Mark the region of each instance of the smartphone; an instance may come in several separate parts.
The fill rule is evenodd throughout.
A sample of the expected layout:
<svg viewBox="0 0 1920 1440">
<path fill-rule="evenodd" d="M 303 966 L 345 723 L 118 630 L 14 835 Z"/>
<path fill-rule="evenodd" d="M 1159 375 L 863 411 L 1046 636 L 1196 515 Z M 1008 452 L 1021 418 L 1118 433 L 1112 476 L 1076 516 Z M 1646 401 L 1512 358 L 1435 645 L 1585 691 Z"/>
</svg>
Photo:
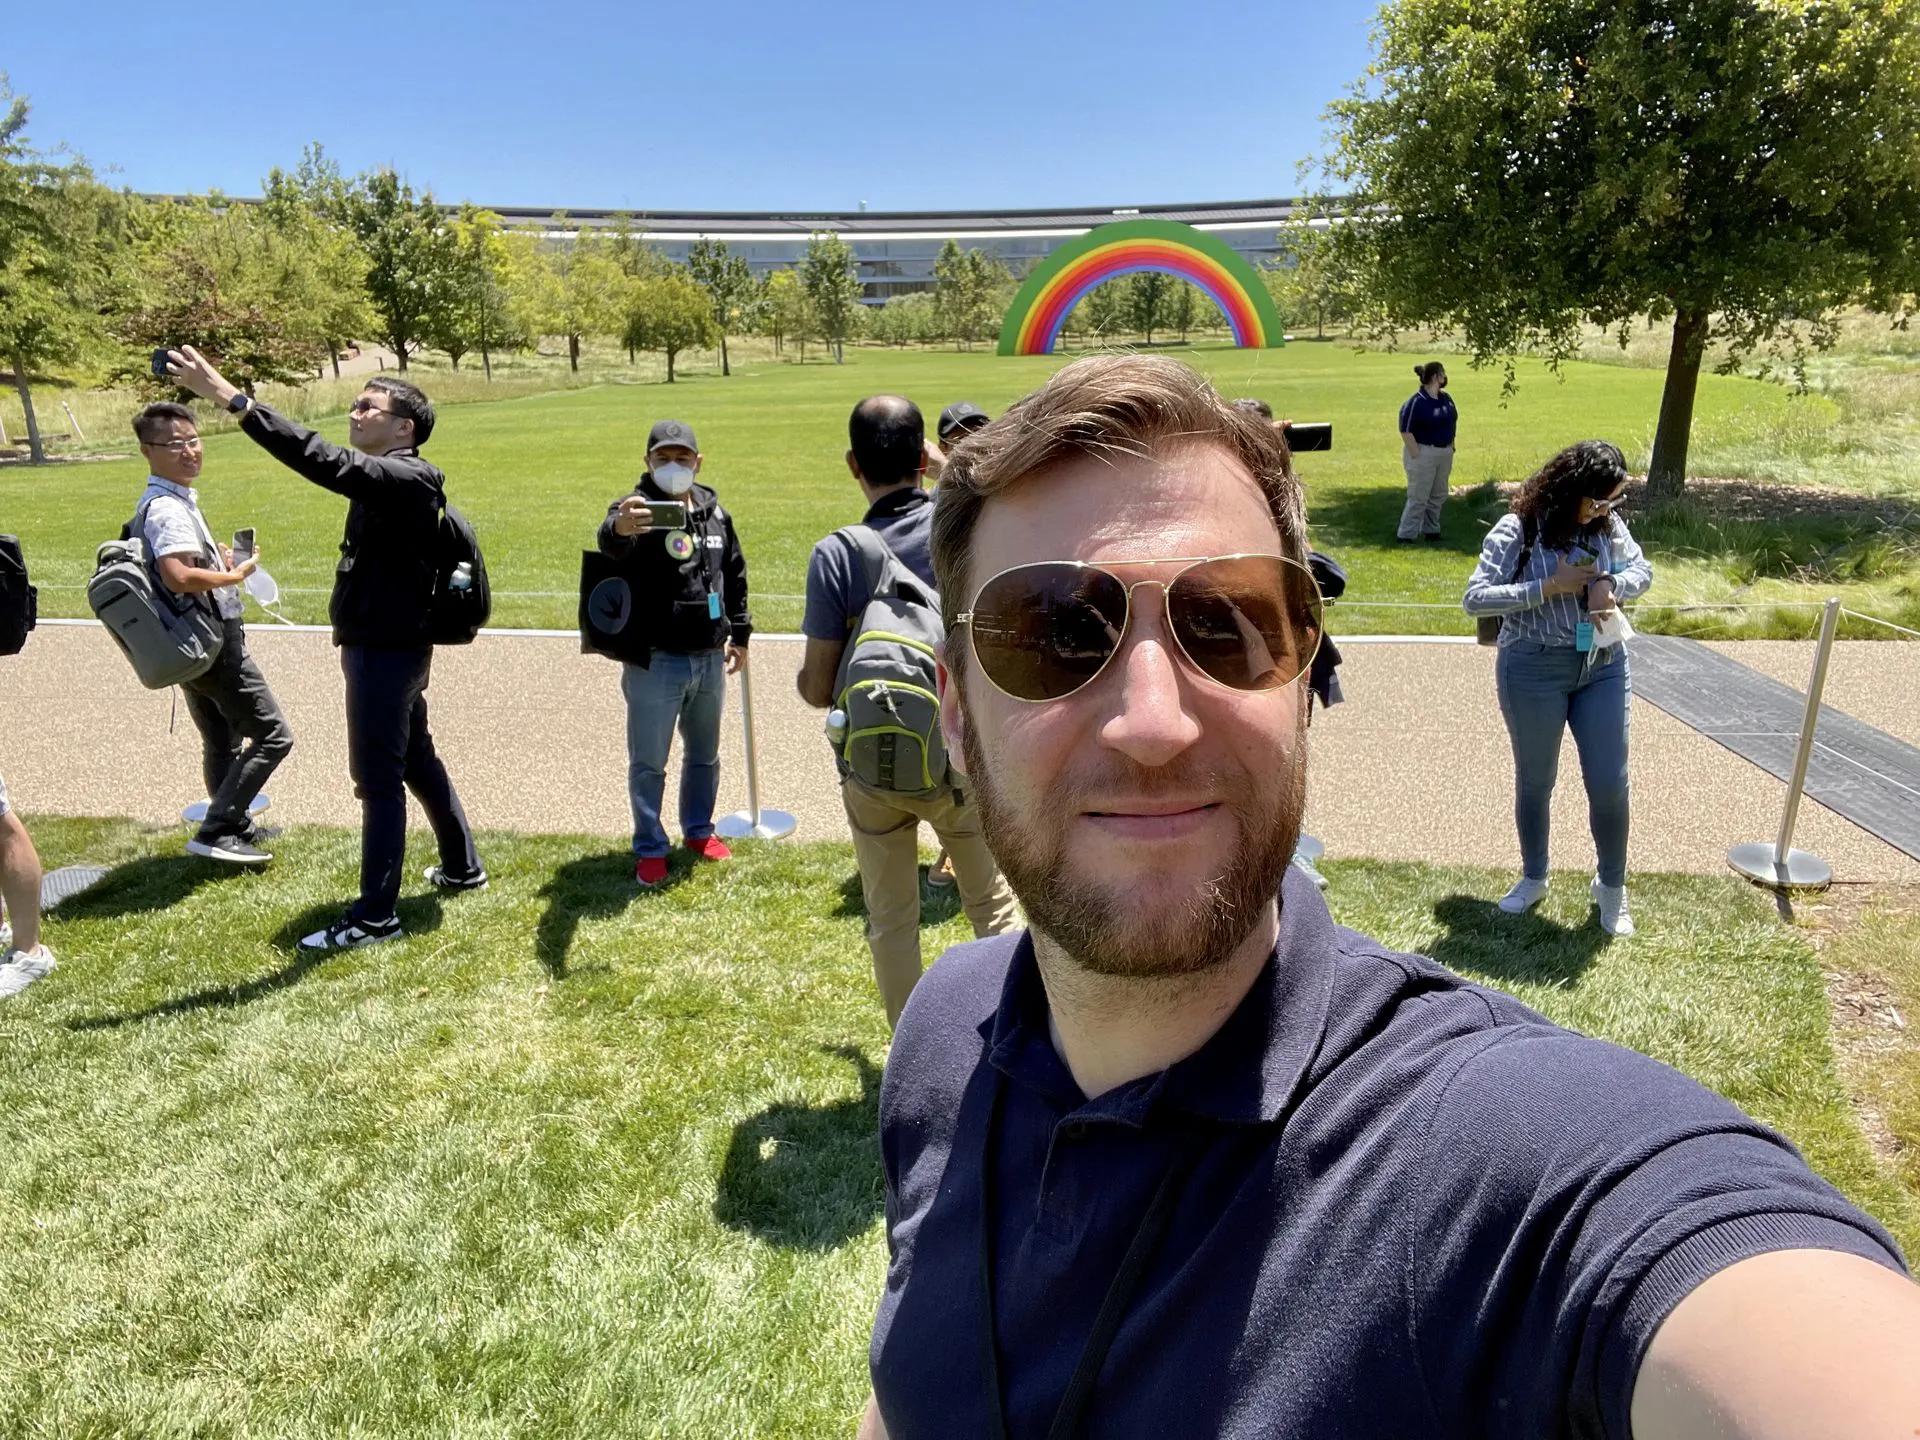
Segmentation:
<svg viewBox="0 0 1920 1440">
<path fill-rule="evenodd" d="M 656 529 L 684 529 L 688 522 L 687 505 L 682 501 L 645 501 L 649 527 Z"/>
<path fill-rule="evenodd" d="M 253 526 L 235 531 L 232 541 L 233 563 L 236 567 L 252 556 L 256 545 L 256 531 Z"/>
<path fill-rule="evenodd" d="M 1333 427 L 1331 422 L 1291 422 L 1284 433 L 1290 450 L 1296 453 L 1308 451 L 1330 451 L 1333 447 Z"/>
<path fill-rule="evenodd" d="M 156 378 L 165 379 L 174 379 L 169 370 L 169 348 L 161 348 L 153 351 L 151 361 L 152 373 Z"/>
</svg>

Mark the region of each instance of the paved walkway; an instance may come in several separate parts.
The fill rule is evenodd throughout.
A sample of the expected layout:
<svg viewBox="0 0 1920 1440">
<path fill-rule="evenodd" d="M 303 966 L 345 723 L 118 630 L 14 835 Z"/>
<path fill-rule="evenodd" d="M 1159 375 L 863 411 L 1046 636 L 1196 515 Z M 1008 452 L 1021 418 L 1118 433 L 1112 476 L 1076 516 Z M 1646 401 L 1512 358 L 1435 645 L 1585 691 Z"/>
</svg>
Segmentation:
<svg viewBox="0 0 1920 1440">
<path fill-rule="evenodd" d="M 1493 695 L 1492 652 L 1471 645 L 1348 642 L 1342 674 L 1349 702 L 1314 719 L 1308 825 L 1332 855 L 1514 866 L 1510 753 Z M 623 713 L 615 663 L 581 653 L 571 638 L 486 636 L 471 647 L 439 652 L 430 698 L 435 733 L 471 815 L 480 827 L 622 836 L 628 832 Z M 0 773 L 23 811 L 170 820 L 199 793 L 197 736 L 183 710 L 169 734 L 170 696 L 141 690 L 104 632 L 94 627 L 45 626 L 0 671 Z M 1637 701 L 1633 715 L 1634 869 L 1722 873 L 1730 846 L 1774 836 L 1785 785 L 1652 706 Z M 271 785 L 276 823 L 358 824 L 358 809 L 346 777 L 340 670 L 326 635 L 255 626 L 250 641 L 296 732 L 296 748 Z M 763 803 L 796 813 L 800 839 L 844 839 L 848 833 L 818 715 L 796 698 L 800 643 L 763 637 L 752 648 Z M 1827 681 L 1829 705 L 1920 745 L 1920 645 L 1842 641 Z M 1795 844 L 1829 860 L 1838 880 L 1920 883 L 1920 864 L 1808 799 Z M 1567 744 L 1554 814 L 1553 865 L 1573 869 L 1592 864 L 1576 758 Z M 1812 652 L 1806 642 L 1752 642 L 1723 646 L 1746 664 L 1799 688 Z M 746 803 L 737 684 L 729 700 L 720 802 L 723 814 Z"/>
</svg>

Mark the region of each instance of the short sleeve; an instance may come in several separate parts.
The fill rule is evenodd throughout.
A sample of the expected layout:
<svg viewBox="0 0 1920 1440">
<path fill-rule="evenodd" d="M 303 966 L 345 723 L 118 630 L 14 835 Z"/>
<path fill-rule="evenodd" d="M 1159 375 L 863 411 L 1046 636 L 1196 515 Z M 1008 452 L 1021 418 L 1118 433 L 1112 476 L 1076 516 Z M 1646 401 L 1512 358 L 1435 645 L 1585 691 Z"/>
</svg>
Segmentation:
<svg viewBox="0 0 1920 1440">
<path fill-rule="evenodd" d="M 197 558 L 203 555 L 205 548 L 198 529 L 184 503 L 173 497 L 162 495 L 149 504 L 146 514 L 144 536 L 149 555 L 155 559 L 176 555 L 189 554 Z"/>
<path fill-rule="evenodd" d="M 1807 1248 L 1852 1252 L 1899 1271 L 1902 1264 L 1891 1236 L 1811 1171 L 1790 1143 L 1699 1084 L 1645 1056 L 1542 1024 L 1502 1029 L 1456 1068 L 1434 1104 L 1426 1149 L 1427 1197 L 1411 1211 L 1428 1218 L 1408 1239 L 1409 1312 L 1429 1394 L 1448 1421 L 1479 1414 L 1501 1418 L 1484 1433 L 1516 1436 L 1548 1433 L 1627 1440 L 1633 1384 L 1652 1334 L 1682 1298 L 1717 1272 L 1760 1253 Z"/>
<path fill-rule="evenodd" d="M 809 561 L 802 631 L 808 638 L 840 644 L 846 640 L 852 618 L 850 611 L 851 550 L 832 535 L 815 545 Z"/>
</svg>

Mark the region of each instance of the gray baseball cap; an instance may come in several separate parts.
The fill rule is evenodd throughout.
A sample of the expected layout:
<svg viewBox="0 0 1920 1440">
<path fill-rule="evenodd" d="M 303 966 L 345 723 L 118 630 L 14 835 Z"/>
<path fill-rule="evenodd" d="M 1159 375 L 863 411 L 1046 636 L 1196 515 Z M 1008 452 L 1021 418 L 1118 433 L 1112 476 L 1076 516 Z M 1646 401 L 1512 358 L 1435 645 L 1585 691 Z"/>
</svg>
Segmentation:
<svg viewBox="0 0 1920 1440">
<path fill-rule="evenodd" d="M 959 401 L 946 406 L 941 412 L 937 426 L 937 438 L 944 442 L 957 433 L 968 432 L 989 422 L 990 418 L 980 407 L 968 401 Z"/>
<path fill-rule="evenodd" d="M 677 420 L 662 420 L 654 424 L 649 433 L 647 444 L 647 454 L 668 446 L 682 446 L 698 453 L 698 447 L 693 430 L 685 422 Z"/>
</svg>

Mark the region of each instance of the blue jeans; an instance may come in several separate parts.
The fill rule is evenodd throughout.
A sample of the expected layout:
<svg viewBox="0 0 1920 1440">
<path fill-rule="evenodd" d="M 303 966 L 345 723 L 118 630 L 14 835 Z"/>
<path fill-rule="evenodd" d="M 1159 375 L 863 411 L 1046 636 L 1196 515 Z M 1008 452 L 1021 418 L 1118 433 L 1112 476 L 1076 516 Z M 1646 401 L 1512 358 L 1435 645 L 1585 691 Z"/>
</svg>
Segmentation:
<svg viewBox="0 0 1920 1440">
<path fill-rule="evenodd" d="M 1551 796 L 1555 786 L 1563 732 L 1572 727 L 1589 803 L 1590 822 L 1598 859 L 1597 872 L 1602 885 L 1619 886 L 1625 882 L 1629 821 L 1628 740 L 1631 681 L 1625 647 L 1617 646 L 1588 655 L 1566 647 L 1519 640 L 1500 648 L 1496 668 L 1499 703 L 1509 732 L 1516 767 L 1515 816 L 1526 877 L 1547 878 Z"/>
<path fill-rule="evenodd" d="M 724 653 L 716 651 L 688 655 L 654 652 L 649 668 L 623 664 L 622 687 L 627 707 L 630 800 L 634 819 L 633 853 L 638 857 L 665 857 L 670 847 L 661 819 L 666 766 L 676 721 L 684 744 L 679 809 L 683 836 L 692 841 L 710 836 L 719 775 L 718 749 L 725 690 Z"/>
</svg>

